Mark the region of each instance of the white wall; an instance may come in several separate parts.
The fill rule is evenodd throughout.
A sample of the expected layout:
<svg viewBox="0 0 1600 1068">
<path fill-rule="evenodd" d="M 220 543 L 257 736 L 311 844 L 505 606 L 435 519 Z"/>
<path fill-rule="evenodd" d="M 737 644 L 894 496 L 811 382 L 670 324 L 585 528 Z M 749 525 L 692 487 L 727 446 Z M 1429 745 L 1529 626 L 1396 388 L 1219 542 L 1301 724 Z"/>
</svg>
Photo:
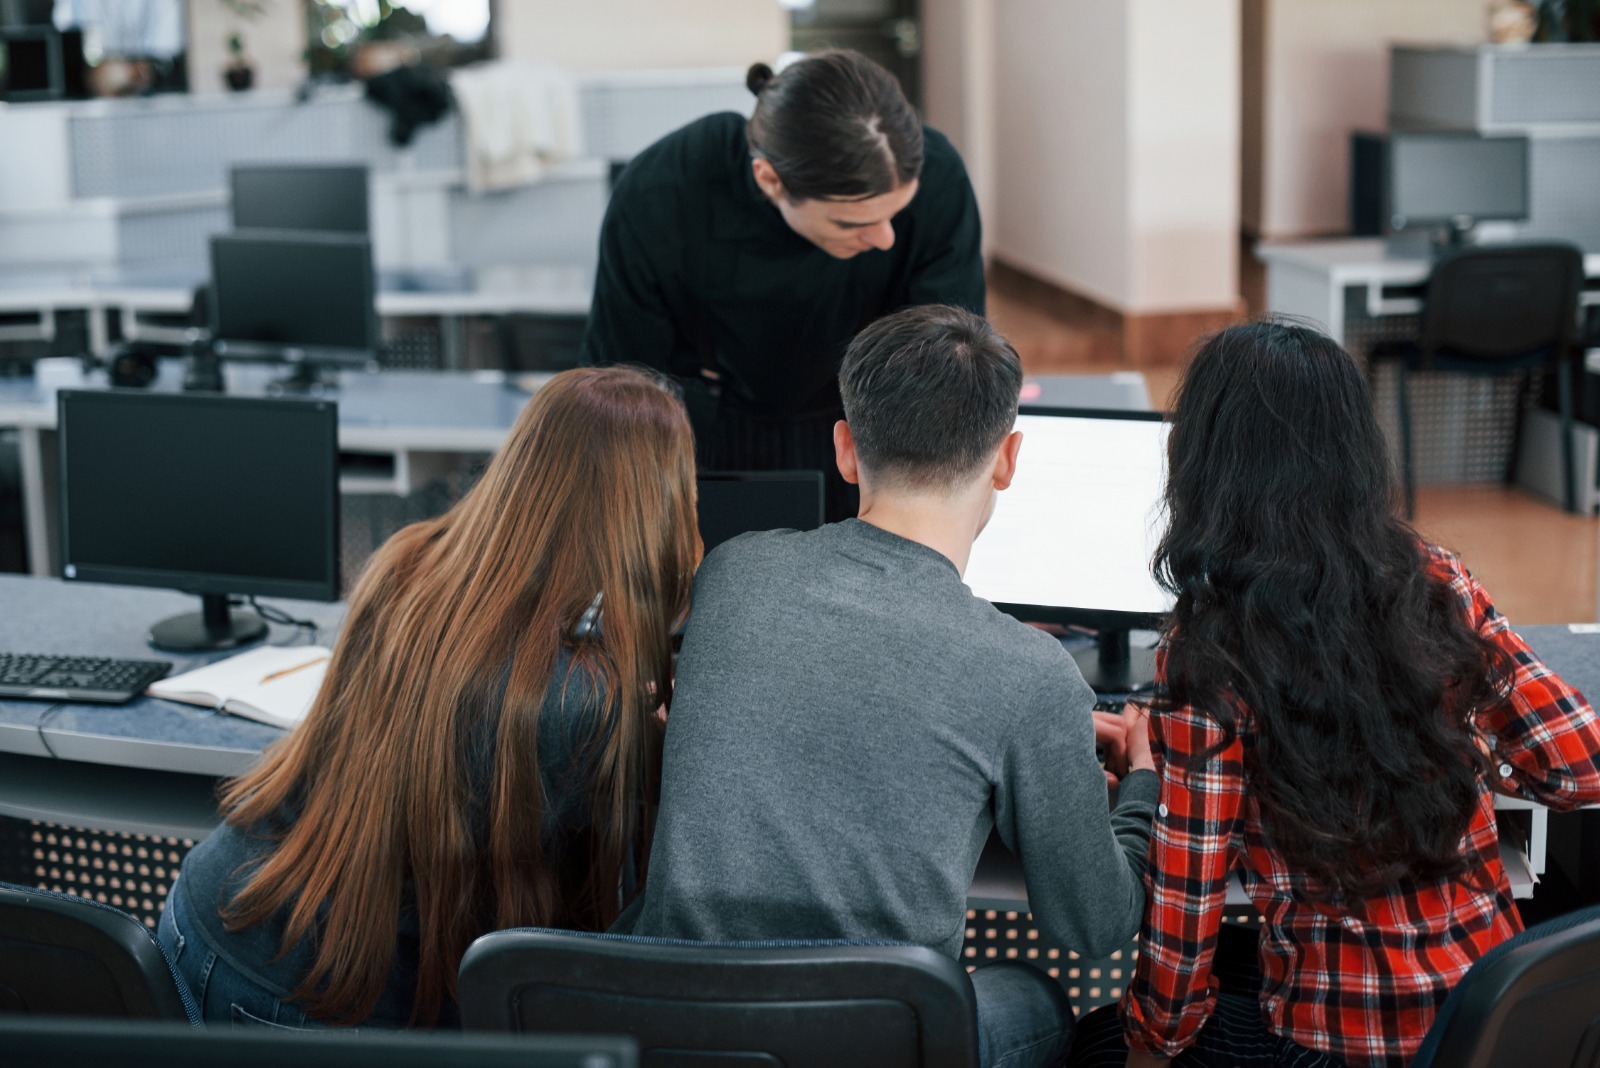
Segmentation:
<svg viewBox="0 0 1600 1068">
<path fill-rule="evenodd" d="M 1388 80 L 1388 46 L 1390 42 L 1475 42 L 1484 38 L 1486 0 L 1257 0 L 1264 22 L 1264 75 L 1260 100 L 1246 100 L 1245 108 L 1260 108 L 1260 147 L 1259 202 L 1248 207 L 1246 217 L 1261 237 L 1276 238 L 1344 232 L 1348 224 L 1348 139 L 1351 131 L 1386 127 Z"/>
<path fill-rule="evenodd" d="M 191 91 L 195 93 L 216 93 L 226 91 L 222 72 L 228 61 L 227 38 L 237 31 L 242 37 L 246 54 L 255 67 L 255 88 L 284 88 L 296 86 L 306 77 L 303 56 L 305 46 L 304 12 L 300 0 L 266 0 L 266 9 L 260 17 L 248 20 L 239 18 L 220 0 L 188 0 L 189 45 L 188 63 Z"/>
<path fill-rule="evenodd" d="M 995 208 L 991 222 L 995 253 L 1040 277 L 1115 307 L 1126 307 L 1130 298 L 1127 166 L 1128 11 L 1125 3 L 1095 3 L 1088 0 L 1001 0 L 995 25 L 996 67 Z"/>
<path fill-rule="evenodd" d="M 1112 5 L 1091 0 L 999 0 L 995 28 L 995 207 L 990 221 L 996 255 L 1066 288 L 1128 313 L 1210 310 L 1236 304 L 1239 183 L 1239 0 L 1127 0 Z"/>
<path fill-rule="evenodd" d="M 922 10 L 924 49 L 922 60 L 925 121 L 947 135 L 962 155 L 985 223 L 984 239 L 987 250 L 995 238 L 988 222 L 994 217 L 995 175 L 995 46 L 996 0 L 924 0 Z"/>
<path fill-rule="evenodd" d="M 504 58 L 541 61 L 575 69 L 747 66 L 758 60 L 769 62 L 788 47 L 788 17 L 776 0 L 500 0 L 495 9 L 499 51 Z"/>
<path fill-rule="evenodd" d="M 1137 0 L 1130 4 L 1128 207 L 1131 233 L 1129 297 L 1124 308 L 1133 312 L 1227 308 L 1237 301 L 1240 164 L 1240 29 L 1238 0 Z"/>
</svg>

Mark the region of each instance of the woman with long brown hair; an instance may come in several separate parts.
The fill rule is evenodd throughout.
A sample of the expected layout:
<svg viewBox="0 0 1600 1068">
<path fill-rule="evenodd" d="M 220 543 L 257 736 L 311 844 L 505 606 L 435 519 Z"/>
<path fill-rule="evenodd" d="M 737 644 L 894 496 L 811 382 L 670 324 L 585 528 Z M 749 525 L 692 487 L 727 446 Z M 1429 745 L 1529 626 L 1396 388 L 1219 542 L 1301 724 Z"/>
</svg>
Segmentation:
<svg viewBox="0 0 1600 1068">
<path fill-rule="evenodd" d="M 432 1026 L 455 1022 L 455 971 L 469 942 L 489 930 L 524 925 L 603 930 L 615 916 L 647 836 L 646 805 L 658 770 L 660 734 L 652 712 L 670 692 L 670 630 L 685 612 L 700 548 L 695 518 L 693 442 L 684 408 L 659 377 L 628 367 L 566 371 L 536 393 L 477 485 L 446 515 L 402 529 L 377 551 L 357 586 L 322 688 L 304 723 L 222 793 L 224 824 L 189 854 L 163 916 L 160 934 L 210 1019 L 287 1025 Z"/>
</svg>

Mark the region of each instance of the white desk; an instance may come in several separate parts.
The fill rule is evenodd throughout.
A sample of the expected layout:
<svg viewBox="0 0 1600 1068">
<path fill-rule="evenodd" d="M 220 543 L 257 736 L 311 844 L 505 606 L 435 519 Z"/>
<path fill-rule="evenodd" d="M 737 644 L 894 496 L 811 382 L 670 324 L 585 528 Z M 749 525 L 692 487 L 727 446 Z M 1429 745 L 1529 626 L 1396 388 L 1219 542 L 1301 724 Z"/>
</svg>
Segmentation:
<svg viewBox="0 0 1600 1068">
<path fill-rule="evenodd" d="M 405 495 L 451 468 L 464 455 L 492 453 L 498 448 L 534 389 L 551 376 L 530 374 L 510 378 L 497 371 L 461 372 L 392 371 L 339 374 L 340 388 L 329 396 L 339 404 L 339 445 L 342 452 L 361 454 L 371 462 L 341 478 L 341 492 Z M 56 400 L 53 392 L 39 390 L 32 379 L 0 379 L 0 426 L 19 430 L 23 509 L 30 573 L 41 576 L 55 574 L 57 501 L 56 486 Z M 262 396 L 269 381 L 284 374 L 284 368 L 259 365 L 224 365 L 229 393 Z M 175 392 L 181 387 L 182 361 L 163 361 L 154 389 Z M 102 377 L 85 388 L 105 385 Z"/>
<path fill-rule="evenodd" d="M 339 446 L 342 453 L 363 454 L 377 463 L 341 475 L 342 493 L 407 495 L 459 465 L 462 457 L 496 452 L 528 398 L 551 375 L 532 373 L 509 375 L 496 371 L 388 371 L 373 373 L 341 372 L 339 390 L 328 395 L 339 404 Z M 32 379 L 0 379 L 0 426 L 19 430 L 23 513 L 30 574 L 54 576 L 58 502 L 56 490 L 56 401 L 53 393 L 39 390 Z M 1120 372 L 1108 375 L 1046 375 L 1026 379 L 1025 396 L 1029 402 L 1068 407 L 1115 409 L 1148 409 L 1148 390 L 1142 373 Z M 228 393 L 262 396 L 268 383 L 284 374 L 282 366 L 224 364 Z M 162 361 L 154 390 L 178 391 L 182 378 L 182 360 Z M 106 386 L 102 373 L 84 385 L 86 389 Z"/>
<path fill-rule="evenodd" d="M 0 314 L 36 316 L 36 324 L 0 326 L 0 339 L 51 339 L 56 335 L 56 314 L 70 309 L 88 312 L 90 352 L 103 356 L 109 349 L 109 317 L 120 313 L 123 332 L 130 339 L 182 341 L 181 331 L 149 327 L 138 322 L 139 314 L 183 314 L 190 310 L 195 289 L 209 278 L 205 264 L 172 263 L 123 268 L 48 269 L 0 272 Z M 593 289 L 593 269 L 577 265 L 380 270 L 375 305 L 379 316 L 437 316 L 445 321 L 446 366 L 458 366 L 460 320 L 465 316 L 520 314 L 580 316 L 588 313 Z"/>
<path fill-rule="evenodd" d="M 1423 243 L 1399 244 L 1372 237 L 1288 243 L 1262 243 L 1254 253 L 1267 266 L 1268 309 L 1273 313 L 1302 317 L 1325 329 L 1340 345 L 1362 347 L 1360 323 L 1418 314 L 1421 306 L 1420 293 L 1433 266 Z M 1586 305 L 1600 305 L 1600 252 L 1589 251 L 1584 261 L 1588 284 L 1581 298 Z"/>
<path fill-rule="evenodd" d="M 1426 242 L 1364 238 L 1258 245 L 1256 255 L 1267 267 L 1268 308 L 1272 313 L 1297 317 L 1320 327 L 1361 361 L 1378 342 L 1414 339 L 1418 333 L 1423 290 L 1433 265 Z M 1518 376 L 1489 379 L 1422 371 L 1411 376 L 1416 473 L 1419 484 L 1501 481 L 1511 445 Z M 1560 502 L 1558 421 L 1536 410 L 1527 420 L 1518 482 Z M 1373 374 L 1374 402 L 1395 456 L 1400 455 L 1393 366 L 1379 366 Z M 1600 252 L 1585 255 L 1586 286 L 1580 298 L 1587 307 L 1600 306 Z M 1588 498 L 1585 487 L 1594 485 L 1593 469 L 1587 469 L 1592 448 L 1578 430 L 1578 473 L 1580 510 Z"/>
</svg>

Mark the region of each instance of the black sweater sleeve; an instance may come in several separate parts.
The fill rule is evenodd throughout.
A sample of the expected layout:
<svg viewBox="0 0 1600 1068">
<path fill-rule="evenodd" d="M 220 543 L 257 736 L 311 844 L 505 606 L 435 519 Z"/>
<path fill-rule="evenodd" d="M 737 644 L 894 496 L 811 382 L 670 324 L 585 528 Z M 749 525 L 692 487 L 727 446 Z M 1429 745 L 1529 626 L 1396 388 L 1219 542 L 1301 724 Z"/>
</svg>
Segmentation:
<svg viewBox="0 0 1600 1068">
<path fill-rule="evenodd" d="M 937 186 L 929 191 L 937 196 L 919 215 L 919 228 L 926 228 L 917 241 L 917 256 L 911 270 L 909 304 L 952 304 L 983 316 L 986 309 L 979 208 L 962 160 L 943 135 L 929 129 L 929 166 L 925 168 L 925 183 Z"/>
<path fill-rule="evenodd" d="M 633 201 L 621 187 L 608 206 L 601 232 L 599 260 L 592 304 L 582 346 L 582 364 L 592 366 L 635 362 L 667 373 L 678 369 L 670 366 L 676 329 L 668 312 L 651 244 L 639 222 L 644 206 Z"/>
</svg>

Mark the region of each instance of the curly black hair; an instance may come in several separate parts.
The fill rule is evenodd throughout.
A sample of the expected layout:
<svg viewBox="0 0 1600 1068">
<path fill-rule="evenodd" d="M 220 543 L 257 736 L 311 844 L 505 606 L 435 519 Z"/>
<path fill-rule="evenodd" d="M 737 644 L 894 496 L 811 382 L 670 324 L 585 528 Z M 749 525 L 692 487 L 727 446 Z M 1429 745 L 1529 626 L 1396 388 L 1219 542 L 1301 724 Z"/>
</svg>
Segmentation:
<svg viewBox="0 0 1600 1068">
<path fill-rule="evenodd" d="M 1470 627 L 1461 598 L 1428 567 L 1428 548 L 1397 512 L 1393 471 L 1364 376 L 1348 353 L 1318 331 L 1280 320 L 1229 327 L 1203 344 L 1184 375 L 1172 416 L 1166 501 L 1169 525 L 1155 555 L 1156 577 L 1176 599 L 1167 627 L 1164 682 L 1152 706 L 1157 714 L 1189 705 L 1221 726 L 1226 742 L 1200 756 L 1207 761 L 1236 739 L 1241 709 L 1254 719 L 1244 752 L 1247 788 L 1258 803 L 1265 833 L 1315 899 L 1365 899 L 1402 881 L 1468 877 L 1460 843 L 1475 810 L 1488 761 L 1472 735 L 1473 716 L 1509 696 L 1513 666 L 1507 655 Z"/>
</svg>

